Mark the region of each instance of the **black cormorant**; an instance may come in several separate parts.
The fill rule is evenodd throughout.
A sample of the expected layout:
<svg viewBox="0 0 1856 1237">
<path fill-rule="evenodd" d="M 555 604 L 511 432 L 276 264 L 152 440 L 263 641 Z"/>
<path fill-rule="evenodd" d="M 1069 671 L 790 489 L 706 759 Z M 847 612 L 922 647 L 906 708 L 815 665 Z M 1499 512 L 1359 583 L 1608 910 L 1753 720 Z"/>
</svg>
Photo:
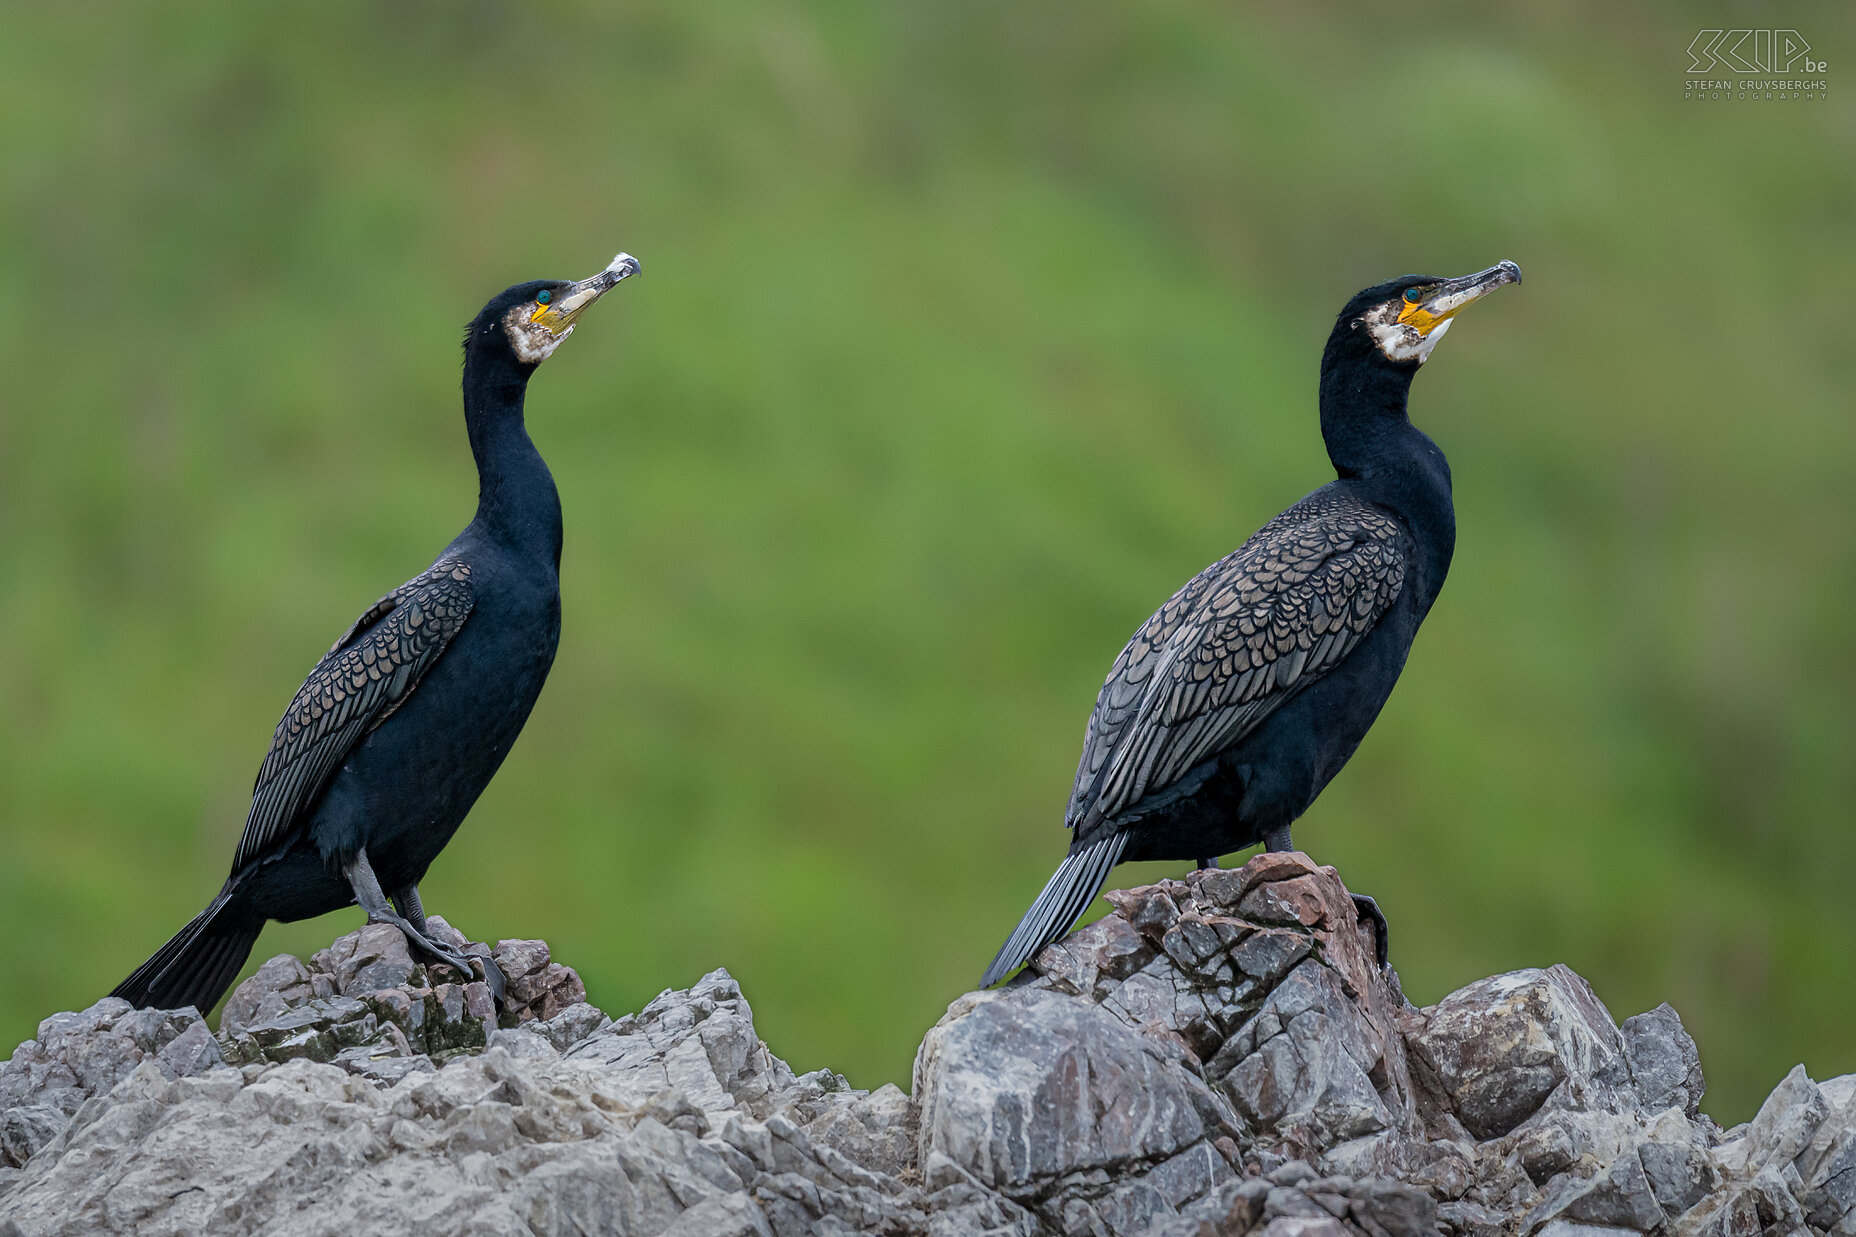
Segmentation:
<svg viewBox="0 0 1856 1237">
<path fill-rule="evenodd" d="M 417 885 L 507 755 L 538 697 L 556 652 L 560 627 L 558 571 L 562 540 L 562 511 L 552 476 L 524 428 L 524 399 L 530 377 L 566 338 L 585 308 L 640 267 L 623 253 L 583 282 L 537 281 L 514 286 L 491 300 L 472 322 L 464 341 L 463 392 L 466 425 L 481 484 L 476 516 L 427 569 L 368 608 L 312 670 L 280 722 L 261 768 L 229 878 L 211 904 L 113 991 L 138 1007 L 211 1009 L 238 973 L 267 920 L 296 921 L 359 903 L 371 921 L 398 925 L 416 953 L 471 972 L 467 959 L 429 936 Z M 504 978 L 486 958 L 486 979 L 500 997 Z"/>
<path fill-rule="evenodd" d="M 1521 281 L 1518 266 L 1508 261 L 1460 279 L 1410 275 L 1361 291 L 1341 311 L 1321 358 L 1319 405 L 1323 438 L 1338 477 L 1270 521 L 1238 550 L 1194 577 L 1137 631 L 1112 667 L 1089 720 L 1066 821 L 1074 836 L 1068 855 L 999 952 L 981 983 L 990 987 L 1066 932 L 1097 894 L 1114 865 L 1125 861 L 1192 859 L 1213 867 L 1215 857 L 1262 842 L 1269 851 L 1291 850 L 1290 827 L 1353 754 L 1394 687 L 1415 634 L 1442 586 L 1456 541 L 1450 472 L 1442 451 L 1407 418 L 1410 381 L 1462 308 L 1501 285 Z M 1359 898 L 1361 913 L 1374 920 L 1381 963 L 1385 962 L 1385 923 L 1370 899 Z"/>
</svg>

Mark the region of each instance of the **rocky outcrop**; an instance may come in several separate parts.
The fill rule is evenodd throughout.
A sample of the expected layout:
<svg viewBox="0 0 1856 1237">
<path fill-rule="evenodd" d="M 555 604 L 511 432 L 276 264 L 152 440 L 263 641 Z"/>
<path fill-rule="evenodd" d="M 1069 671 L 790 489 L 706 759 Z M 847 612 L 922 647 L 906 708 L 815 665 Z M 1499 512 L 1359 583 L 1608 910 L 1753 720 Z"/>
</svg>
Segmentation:
<svg viewBox="0 0 1856 1237">
<path fill-rule="evenodd" d="M 476 978 L 413 963 L 397 930 L 366 927 L 306 961 L 275 957 L 229 998 L 217 1036 L 195 1012 L 132 1011 L 118 1000 L 52 1018 L 0 1068 L 0 1237 L 103 1233 L 657 1234 L 788 1237 L 814 1233 L 1327 1237 L 1729 1235 L 1856 1232 L 1856 1075 L 1819 1085 L 1795 1069 L 1748 1125 L 1724 1132 L 1698 1111 L 1703 1085 L 1696 1048 L 1668 1006 L 1617 1023 L 1578 975 L 1560 966 L 1482 979 L 1422 1011 L 1406 1003 L 1334 872 L 1295 854 L 1109 895 L 1116 912 L 1048 949 L 1006 989 L 962 996 L 922 1042 L 911 1090 L 857 1091 L 826 1070 L 797 1077 L 756 1035 L 747 1001 L 722 970 L 614 1021 L 586 1002 L 579 980 L 538 942 L 503 941 L 491 952 L 512 983 L 500 1008 Z"/>
<path fill-rule="evenodd" d="M 1011 988 L 962 998 L 924 1042 L 915 1079 L 923 1163 L 945 1157 L 1063 1233 L 1167 1231 L 1320 1231 L 1572 1234 L 1586 1226 L 1654 1233 L 1749 1232 L 1803 1217 L 1821 1195 L 1823 1228 L 1841 1221 L 1831 1151 L 1856 1124 L 1856 1111 L 1832 1114 L 1840 1083 L 1819 1090 L 1799 1073 L 1767 1106 L 1791 1114 L 1789 1143 L 1759 1133 L 1773 1116 L 1726 1135 L 1698 1112 L 1702 1083 L 1696 1049 L 1667 1005 L 1617 1025 L 1583 980 L 1562 966 L 1483 979 L 1423 1011 L 1406 1004 L 1393 976 L 1374 967 L 1372 938 L 1333 871 L 1291 854 L 1261 856 L 1239 871 L 1207 872 L 1109 896 L 1117 912 L 1047 950 Z"/>
</svg>

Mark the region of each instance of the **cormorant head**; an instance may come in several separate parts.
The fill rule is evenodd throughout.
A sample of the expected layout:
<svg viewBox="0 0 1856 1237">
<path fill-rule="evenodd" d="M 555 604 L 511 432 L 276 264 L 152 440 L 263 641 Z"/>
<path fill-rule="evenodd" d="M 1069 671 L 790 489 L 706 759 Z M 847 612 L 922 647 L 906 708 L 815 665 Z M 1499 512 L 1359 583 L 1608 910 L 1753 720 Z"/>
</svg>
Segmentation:
<svg viewBox="0 0 1856 1237">
<path fill-rule="evenodd" d="M 518 361 L 532 367 L 547 359 L 573 331 L 576 320 L 587 307 L 622 280 L 639 272 L 641 263 L 629 254 L 619 253 L 605 269 L 582 281 L 537 280 L 513 286 L 491 300 L 472 322 L 466 342 L 466 352 L 486 346 L 498 348 L 505 344 Z"/>
<path fill-rule="evenodd" d="M 1457 278 L 1407 275 L 1364 290 L 1352 298 L 1339 316 L 1322 361 L 1324 371 L 1352 355 L 1414 371 L 1424 362 L 1447 331 L 1456 312 L 1503 284 L 1521 282 L 1521 272 L 1515 263 L 1505 260 L 1486 270 Z"/>
</svg>

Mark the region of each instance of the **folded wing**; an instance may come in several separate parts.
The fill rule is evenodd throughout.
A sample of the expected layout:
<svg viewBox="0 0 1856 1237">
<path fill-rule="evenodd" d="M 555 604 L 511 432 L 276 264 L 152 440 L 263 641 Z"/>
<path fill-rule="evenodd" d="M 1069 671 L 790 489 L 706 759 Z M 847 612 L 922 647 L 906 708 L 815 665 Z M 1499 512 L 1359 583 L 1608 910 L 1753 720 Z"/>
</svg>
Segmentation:
<svg viewBox="0 0 1856 1237">
<path fill-rule="evenodd" d="M 1080 835 L 1174 782 L 1200 763 L 1239 742 L 1277 707 L 1339 664 L 1392 606 L 1405 582 L 1406 562 L 1399 526 L 1383 512 L 1345 492 L 1324 488 L 1279 515 L 1234 553 L 1198 574 L 1142 626 L 1116 660 L 1090 719 L 1066 823 Z"/>
<path fill-rule="evenodd" d="M 331 777 L 362 739 L 403 704 L 461 629 L 473 606 L 469 567 L 460 561 L 442 561 L 392 592 L 366 611 L 313 669 L 282 718 L 258 774 L 249 815 L 232 866 L 234 874 L 270 853 L 306 816 Z"/>
</svg>

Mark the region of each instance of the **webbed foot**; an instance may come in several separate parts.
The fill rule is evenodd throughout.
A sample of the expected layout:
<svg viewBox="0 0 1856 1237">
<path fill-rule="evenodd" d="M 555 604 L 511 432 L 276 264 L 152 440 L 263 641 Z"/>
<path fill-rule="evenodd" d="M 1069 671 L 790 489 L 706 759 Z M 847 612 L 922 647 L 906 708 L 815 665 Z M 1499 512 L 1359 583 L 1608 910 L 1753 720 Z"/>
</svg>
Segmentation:
<svg viewBox="0 0 1856 1237">
<path fill-rule="evenodd" d="M 416 886 L 412 884 L 396 890 L 391 902 L 383 890 L 363 848 L 342 869 L 358 904 L 366 913 L 370 923 L 388 923 L 400 929 L 414 954 L 452 967 L 467 977 L 475 974 L 471 964 L 472 956 L 482 963 L 484 982 L 498 1002 L 504 1001 L 508 992 L 506 980 L 497 964 L 488 955 L 469 955 L 441 944 L 432 938 Z"/>
<path fill-rule="evenodd" d="M 380 914 L 369 911 L 370 923 L 389 923 L 399 928 L 405 936 L 416 958 L 449 966 L 468 976 L 473 974 L 469 955 L 439 943 L 407 919 L 391 912 Z"/>
</svg>

